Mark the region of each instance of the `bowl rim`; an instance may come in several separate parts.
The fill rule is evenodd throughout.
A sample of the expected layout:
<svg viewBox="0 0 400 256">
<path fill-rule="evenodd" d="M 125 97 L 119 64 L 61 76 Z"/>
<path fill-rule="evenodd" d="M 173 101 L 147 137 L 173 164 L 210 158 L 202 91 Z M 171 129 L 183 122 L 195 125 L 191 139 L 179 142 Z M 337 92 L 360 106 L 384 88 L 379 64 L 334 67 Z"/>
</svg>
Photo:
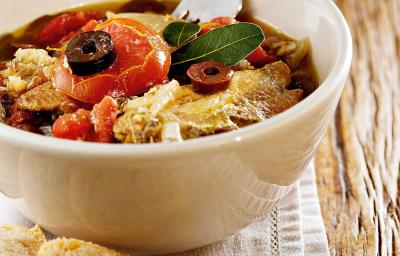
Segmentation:
<svg viewBox="0 0 400 256">
<path fill-rule="evenodd" d="M 271 118 L 255 124 L 233 131 L 205 137 L 193 139 L 181 142 L 158 144 L 105 144 L 73 141 L 44 136 L 25 131 L 0 123 L 0 142 L 4 142 L 8 145 L 12 145 L 17 147 L 40 152 L 45 152 L 51 154 L 63 154 L 79 156 L 95 155 L 100 156 L 125 156 L 136 157 L 153 156 L 157 154 L 165 156 L 187 152 L 199 151 L 208 148 L 213 148 L 235 142 L 239 142 L 253 138 L 260 134 L 284 125 L 319 103 L 328 99 L 334 90 L 338 90 L 341 83 L 343 83 L 350 69 L 352 57 L 352 36 L 348 25 L 342 13 L 332 0 L 328 0 L 319 4 L 325 4 L 334 17 L 340 33 L 340 42 L 339 53 L 336 58 L 336 62 L 328 76 L 314 92 L 302 101 L 291 108 Z"/>
</svg>

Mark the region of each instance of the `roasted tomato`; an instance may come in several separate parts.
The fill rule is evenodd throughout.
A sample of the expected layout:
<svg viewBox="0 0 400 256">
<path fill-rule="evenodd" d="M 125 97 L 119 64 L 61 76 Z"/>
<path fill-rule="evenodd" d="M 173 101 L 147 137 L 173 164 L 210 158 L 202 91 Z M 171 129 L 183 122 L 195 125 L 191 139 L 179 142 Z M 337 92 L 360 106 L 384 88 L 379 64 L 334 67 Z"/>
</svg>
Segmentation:
<svg viewBox="0 0 400 256">
<path fill-rule="evenodd" d="M 118 19 L 112 19 L 105 22 L 96 27 L 96 30 L 101 30 L 106 32 L 111 35 L 117 55 L 116 61 L 106 70 L 90 76 L 78 76 L 73 74 L 71 70 L 67 68 L 61 63 L 54 69 L 54 86 L 63 91 L 70 96 L 80 101 L 93 104 L 97 103 L 107 95 L 115 97 L 120 96 L 134 96 L 145 92 L 155 85 L 162 83 L 167 77 L 171 61 L 171 57 L 167 46 L 153 29 L 135 20 L 122 18 Z"/>
<path fill-rule="evenodd" d="M 80 29 L 91 20 L 99 20 L 104 18 L 105 14 L 101 12 L 79 11 L 81 12 L 77 12 L 65 13 L 60 15 L 56 17 L 47 24 L 40 32 L 38 36 L 36 41 L 43 47 L 50 46 L 57 47 L 61 39 L 71 33 Z"/>
</svg>

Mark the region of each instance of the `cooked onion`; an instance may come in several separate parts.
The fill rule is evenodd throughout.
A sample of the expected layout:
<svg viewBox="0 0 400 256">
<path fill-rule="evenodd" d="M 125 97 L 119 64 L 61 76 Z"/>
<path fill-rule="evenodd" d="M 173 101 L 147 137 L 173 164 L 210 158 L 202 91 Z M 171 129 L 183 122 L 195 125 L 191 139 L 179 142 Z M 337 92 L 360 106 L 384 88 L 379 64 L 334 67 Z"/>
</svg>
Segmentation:
<svg viewBox="0 0 400 256">
<path fill-rule="evenodd" d="M 311 43 L 308 37 L 303 39 L 297 42 L 297 46 L 294 52 L 286 57 L 286 61 L 290 68 L 294 70 L 296 70 L 301 61 L 311 52 Z"/>
<path fill-rule="evenodd" d="M 180 130 L 180 126 L 178 122 L 171 122 L 164 124 L 162 132 L 162 141 L 165 142 L 174 142 L 183 141 Z"/>
</svg>

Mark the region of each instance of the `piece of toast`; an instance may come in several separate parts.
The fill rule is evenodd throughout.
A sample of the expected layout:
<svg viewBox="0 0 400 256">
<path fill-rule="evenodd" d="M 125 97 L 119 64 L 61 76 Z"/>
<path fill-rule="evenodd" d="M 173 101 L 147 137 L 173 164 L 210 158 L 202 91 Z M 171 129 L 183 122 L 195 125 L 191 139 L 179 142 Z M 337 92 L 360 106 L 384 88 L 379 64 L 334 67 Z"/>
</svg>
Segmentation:
<svg viewBox="0 0 400 256">
<path fill-rule="evenodd" d="M 41 229 L 37 225 L 31 229 L 20 226 L 16 226 L 7 225 L 3 226 L 0 226 L 0 256 L 35 256 L 41 245 L 45 243 L 46 239 L 44 234 Z"/>
<path fill-rule="evenodd" d="M 123 256 L 115 251 L 106 248 L 96 244 L 75 239 L 57 238 L 57 239 L 49 241 L 43 244 L 36 256 Z"/>
</svg>

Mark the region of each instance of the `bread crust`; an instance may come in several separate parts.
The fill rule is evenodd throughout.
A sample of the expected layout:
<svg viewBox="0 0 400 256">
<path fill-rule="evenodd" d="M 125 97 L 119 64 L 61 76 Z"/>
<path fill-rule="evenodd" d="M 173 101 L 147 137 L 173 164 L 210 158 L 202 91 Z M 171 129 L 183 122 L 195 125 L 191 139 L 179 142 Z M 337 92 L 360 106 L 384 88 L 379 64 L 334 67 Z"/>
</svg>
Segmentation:
<svg viewBox="0 0 400 256">
<path fill-rule="evenodd" d="M 16 255 L 21 256 L 35 256 L 39 249 L 41 245 L 46 242 L 46 237 L 38 225 L 30 229 L 26 227 L 18 226 L 6 225 L 4 226 L 0 226 L 0 255 L 5 256 L 12 256 Z"/>
<path fill-rule="evenodd" d="M 57 238 L 57 239 L 49 241 L 42 245 L 36 256 L 122 256 L 121 254 L 113 250 L 111 250 L 96 244 L 75 239 Z"/>
</svg>

